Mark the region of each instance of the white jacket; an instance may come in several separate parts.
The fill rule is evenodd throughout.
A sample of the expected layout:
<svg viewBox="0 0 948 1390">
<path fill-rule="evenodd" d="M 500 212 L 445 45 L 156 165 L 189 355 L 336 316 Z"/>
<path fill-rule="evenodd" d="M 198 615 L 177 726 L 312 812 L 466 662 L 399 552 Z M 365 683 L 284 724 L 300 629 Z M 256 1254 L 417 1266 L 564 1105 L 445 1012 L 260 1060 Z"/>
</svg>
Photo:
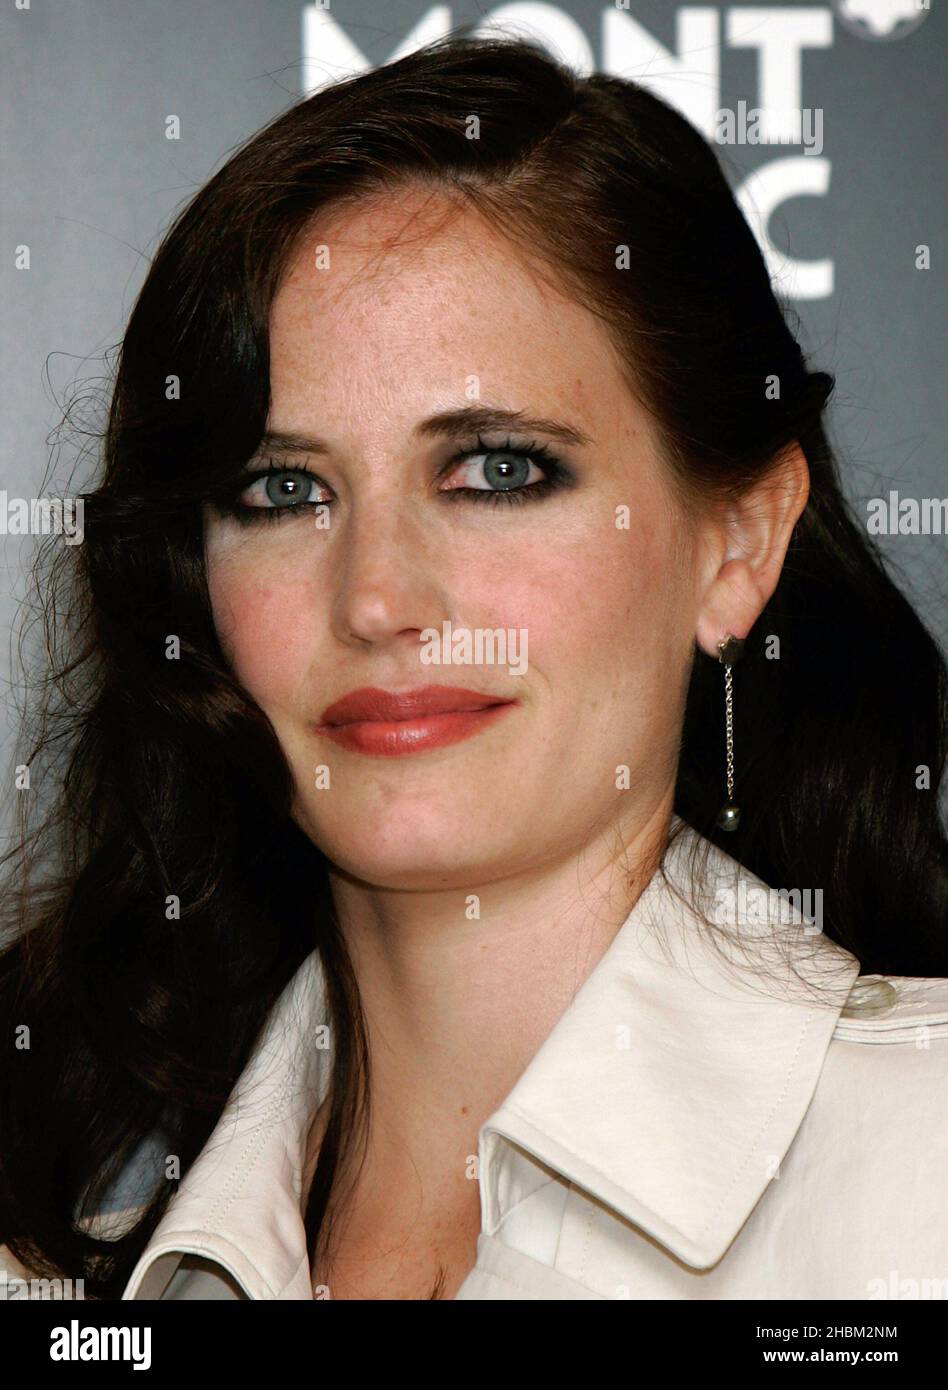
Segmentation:
<svg viewBox="0 0 948 1390">
<path fill-rule="evenodd" d="M 770 897 L 766 922 L 747 924 L 748 888 L 768 897 L 760 881 L 688 827 L 666 862 L 672 879 L 686 891 L 689 855 L 696 846 L 710 850 L 708 873 L 700 883 L 709 916 L 744 881 L 742 939 L 755 944 L 743 968 L 735 927 L 725 928 L 725 956 L 712 946 L 709 929 L 657 874 L 504 1103 L 482 1124 L 477 1147 L 482 1222 L 476 1263 L 457 1299 L 825 1299 L 948 1298 L 948 979 L 858 976 L 858 961 Z M 127 1283 L 123 1299 L 196 1298 L 313 1299 L 300 1202 L 300 1176 L 309 1121 L 328 1086 L 330 1058 L 311 1041 L 326 1018 L 320 962 L 314 951 L 290 981 L 210 1140 L 186 1175 Z M 831 995 L 829 1006 L 800 998 L 793 970 Z"/>
</svg>

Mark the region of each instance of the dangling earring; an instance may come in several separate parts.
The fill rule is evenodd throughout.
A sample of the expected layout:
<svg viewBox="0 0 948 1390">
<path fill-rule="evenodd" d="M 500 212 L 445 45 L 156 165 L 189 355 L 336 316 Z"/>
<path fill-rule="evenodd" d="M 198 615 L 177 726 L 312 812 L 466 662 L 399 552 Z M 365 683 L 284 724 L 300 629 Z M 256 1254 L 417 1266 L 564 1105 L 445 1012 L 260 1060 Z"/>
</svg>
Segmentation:
<svg viewBox="0 0 948 1390">
<path fill-rule="evenodd" d="M 728 633 L 725 638 L 717 644 L 718 659 L 725 667 L 725 686 L 727 797 L 718 814 L 716 823 L 718 828 L 727 831 L 736 831 L 740 820 L 740 809 L 733 799 L 734 785 L 733 714 L 733 686 L 732 667 L 743 655 L 745 641 Z"/>
</svg>

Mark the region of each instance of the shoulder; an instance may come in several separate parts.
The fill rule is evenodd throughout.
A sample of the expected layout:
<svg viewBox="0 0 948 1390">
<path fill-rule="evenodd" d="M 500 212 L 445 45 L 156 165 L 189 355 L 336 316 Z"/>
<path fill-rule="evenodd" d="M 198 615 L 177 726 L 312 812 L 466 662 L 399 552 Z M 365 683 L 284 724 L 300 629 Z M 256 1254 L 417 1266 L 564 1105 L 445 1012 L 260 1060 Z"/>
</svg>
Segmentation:
<svg viewBox="0 0 948 1390">
<path fill-rule="evenodd" d="M 874 1126 L 877 1138 L 885 1131 L 888 1149 L 929 1141 L 943 1154 L 948 1148 L 948 1122 L 944 1105 L 948 1087 L 948 979 L 876 975 L 857 978 L 832 1034 L 813 1103 L 836 1130 L 846 1120 L 868 1140 L 868 1130 Z"/>
<path fill-rule="evenodd" d="M 811 1103 L 787 1159 L 784 1174 L 799 1199 L 796 1218 L 805 1228 L 813 1287 L 839 1288 L 840 1269 L 856 1295 L 833 1293 L 831 1297 L 911 1298 L 948 1296 L 944 1257 L 948 1244 L 948 1205 L 945 1201 L 945 1173 L 948 1168 L 948 980 L 874 975 L 858 979 L 831 1039 Z"/>
<path fill-rule="evenodd" d="M 948 1053 L 948 978 L 937 978 L 873 975 L 857 977 L 833 1033 L 833 1041 L 905 1050 L 926 1051 L 935 1045 L 936 1055 Z"/>
<path fill-rule="evenodd" d="M 809 1146 L 816 1147 L 830 1169 L 864 1172 L 867 1181 L 877 1184 L 879 1201 L 910 1189 L 925 1197 L 925 1205 L 943 1204 L 944 1171 L 948 1161 L 948 979 L 877 975 L 858 978 L 837 1021 L 806 1120 Z"/>
</svg>

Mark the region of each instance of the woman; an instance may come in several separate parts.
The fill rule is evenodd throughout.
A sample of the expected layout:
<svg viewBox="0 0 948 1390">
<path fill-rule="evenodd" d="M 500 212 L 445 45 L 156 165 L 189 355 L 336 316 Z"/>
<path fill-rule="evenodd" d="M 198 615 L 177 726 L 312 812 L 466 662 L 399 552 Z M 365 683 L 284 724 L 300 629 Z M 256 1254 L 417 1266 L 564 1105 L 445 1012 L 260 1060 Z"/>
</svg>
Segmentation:
<svg viewBox="0 0 948 1390">
<path fill-rule="evenodd" d="M 454 37 L 301 101 L 236 153 L 181 214 L 160 247 L 127 327 L 105 438 L 105 480 L 85 497 L 85 535 L 70 613 L 52 626 L 57 689 L 28 759 L 33 787 L 59 796 L 11 859 L 9 943 L 2 961 L 4 1036 L 22 1038 L 3 1074 L 0 1237 L 26 1270 L 84 1276 L 86 1297 L 414 1298 L 873 1297 L 872 1279 L 927 1277 L 944 1232 L 942 1093 L 948 1069 L 947 872 L 936 794 L 945 754 L 944 671 L 939 651 L 845 507 L 821 419 L 833 380 L 807 367 L 712 150 L 685 120 L 633 82 L 573 75 L 530 44 Z M 66 733 L 74 739 L 60 786 L 48 758 Z M 897 1206 L 916 1148 L 923 1157 L 907 1211 Z M 891 1138 L 881 1150 L 859 1125 L 868 1112 Z M 58 848 L 58 877 L 39 885 L 38 868 Z M 801 895 L 789 915 L 767 885 Z"/>
</svg>

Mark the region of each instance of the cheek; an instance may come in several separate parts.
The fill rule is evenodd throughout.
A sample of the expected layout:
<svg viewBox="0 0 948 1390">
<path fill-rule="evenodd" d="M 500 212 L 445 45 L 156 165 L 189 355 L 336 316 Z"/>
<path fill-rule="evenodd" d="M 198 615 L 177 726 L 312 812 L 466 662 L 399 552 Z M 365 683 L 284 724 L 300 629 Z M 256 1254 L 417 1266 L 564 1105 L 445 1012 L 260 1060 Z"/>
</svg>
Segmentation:
<svg viewBox="0 0 948 1390">
<path fill-rule="evenodd" d="M 602 682 L 607 676 L 645 665 L 653 670 L 660 651 L 675 650 L 681 595 L 680 580 L 671 557 L 670 539 L 660 525 L 643 523 L 628 530 L 599 526 L 519 556 L 502 582 L 484 576 L 479 594 L 468 592 L 476 610 L 493 615 L 494 624 L 526 629 L 531 652 L 541 670 L 570 661 L 576 681 Z"/>
<path fill-rule="evenodd" d="M 249 562 L 226 561 L 209 567 L 208 584 L 219 643 L 238 681 L 262 708 L 273 708 L 291 700 L 304 671 L 313 640 L 313 614 L 317 611 L 307 600 L 298 581 L 294 583 L 289 576 L 280 579 Z"/>
</svg>

